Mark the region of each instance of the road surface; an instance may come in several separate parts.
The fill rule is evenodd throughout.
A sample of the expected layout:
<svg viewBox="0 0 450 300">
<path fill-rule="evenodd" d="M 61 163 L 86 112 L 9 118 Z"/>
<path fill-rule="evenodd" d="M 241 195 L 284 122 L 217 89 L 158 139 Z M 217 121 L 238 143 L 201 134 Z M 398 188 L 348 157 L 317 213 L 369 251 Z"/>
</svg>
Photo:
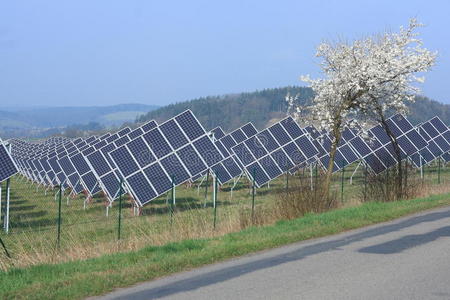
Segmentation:
<svg viewBox="0 0 450 300">
<path fill-rule="evenodd" d="M 227 299 L 450 299 L 450 207 L 444 207 L 389 222 L 323 238 L 293 244 L 189 271 L 116 291 L 98 299 L 210 299 L 214 300 Z"/>
</svg>

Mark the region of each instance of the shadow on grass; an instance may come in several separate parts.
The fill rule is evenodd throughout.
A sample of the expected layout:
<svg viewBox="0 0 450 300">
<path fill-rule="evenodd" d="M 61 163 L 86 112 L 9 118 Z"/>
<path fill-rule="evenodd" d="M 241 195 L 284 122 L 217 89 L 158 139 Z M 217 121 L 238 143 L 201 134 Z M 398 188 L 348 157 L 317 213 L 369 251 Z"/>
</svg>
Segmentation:
<svg viewBox="0 0 450 300">
<path fill-rule="evenodd" d="M 180 212 L 192 210 L 204 209 L 205 207 L 204 202 L 199 202 L 193 203 L 178 201 L 178 198 L 174 207 L 174 212 Z M 145 207 L 142 211 L 142 215 L 147 215 L 158 214 L 162 215 L 170 213 L 170 206 L 165 204 L 165 200 L 162 206 L 151 206 Z M 231 201 L 217 201 L 216 203 L 218 207 L 231 205 Z M 206 203 L 206 208 L 210 208 L 213 207 L 213 203 L 210 201 Z"/>
<path fill-rule="evenodd" d="M 19 211 L 23 211 L 32 210 L 36 208 L 38 206 L 36 205 L 25 205 L 21 206 L 10 206 L 10 211 L 12 212 Z"/>
<path fill-rule="evenodd" d="M 27 200 L 11 200 L 10 202 L 10 206 L 19 206 L 28 202 Z"/>
<path fill-rule="evenodd" d="M 11 218 L 13 220 L 18 219 L 18 220 L 22 219 L 31 218 L 35 218 L 42 217 L 48 214 L 48 212 L 46 211 L 40 210 L 42 211 L 31 212 L 21 213 L 12 215 Z"/>
<path fill-rule="evenodd" d="M 10 225 L 12 229 L 18 228 L 23 229 L 27 228 L 34 231 L 38 231 L 41 229 L 38 227 L 51 226 L 56 226 L 58 218 L 52 218 L 50 219 L 45 219 L 29 221 L 16 221 L 12 219 L 11 220 Z"/>
</svg>

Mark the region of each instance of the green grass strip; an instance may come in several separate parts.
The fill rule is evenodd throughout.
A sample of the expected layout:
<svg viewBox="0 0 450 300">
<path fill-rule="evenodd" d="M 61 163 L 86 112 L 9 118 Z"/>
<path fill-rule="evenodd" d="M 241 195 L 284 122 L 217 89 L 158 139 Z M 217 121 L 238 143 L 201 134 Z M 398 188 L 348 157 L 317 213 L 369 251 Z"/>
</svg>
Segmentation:
<svg viewBox="0 0 450 300">
<path fill-rule="evenodd" d="M 42 265 L 29 267 L 21 269 L 12 269 L 7 272 L 0 273 L 0 299 L 77 299 L 89 296 L 103 294 L 119 287 L 123 287 L 151 279 L 254 252 L 312 238 L 328 235 L 368 225 L 390 220 L 419 211 L 450 204 L 450 194 L 445 194 L 418 199 L 386 203 L 373 202 L 363 204 L 357 207 L 345 208 L 319 214 L 309 214 L 297 219 L 279 222 L 274 225 L 262 227 L 252 227 L 242 231 L 214 238 L 194 240 L 187 240 L 158 247 L 147 247 L 137 251 L 124 253 L 119 253 L 81 261 L 70 262 L 53 265 Z"/>
</svg>

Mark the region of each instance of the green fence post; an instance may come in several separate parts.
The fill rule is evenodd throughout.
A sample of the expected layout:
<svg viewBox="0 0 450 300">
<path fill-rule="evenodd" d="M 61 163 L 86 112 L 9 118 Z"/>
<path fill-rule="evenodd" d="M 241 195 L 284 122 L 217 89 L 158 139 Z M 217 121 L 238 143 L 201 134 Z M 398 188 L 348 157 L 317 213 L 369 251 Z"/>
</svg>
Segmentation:
<svg viewBox="0 0 450 300">
<path fill-rule="evenodd" d="M 441 168 L 441 160 L 439 156 L 438 159 L 438 184 L 442 183 L 441 182 L 441 178 L 440 174 Z"/>
<path fill-rule="evenodd" d="M 218 207 L 217 200 L 218 187 L 217 182 L 217 177 L 216 177 L 213 179 L 214 183 L 214 196 L 213 194 L 214 200 L 214 216 L 213 225 L 214 231 L 216 227 L 217 213 L 217 205 Z"/>
<path fill-rule="evenodd" d="M 59 187 L 58 204 L 58 219 L 57 236 L 57 245 L 58 249 L 60 248 L 60 244 L 61 228 L 61 212 L 62 194 L 62 184 L 60 184 Z"/>
<path fill-rule="evenodd" d="M 421 181 L 423 187 L 424 181 L 424 164 L 422 160 L 422 156 L 420 156 L 420 164 L 421 164 L 420 169 Z"/>
<path fill-rule="evenodd" d="M 345 170 L 344 161 L 342 161 L 343 165 L 342 169 L 341 184 L 341 203 L 343 203 L 344 191 L 344 182 Z"/>
<path fill-rule="evenodd" d="M 289 172 L 287 169 L 286 174 L 286 192 L 288 192 L 289 186 Z"/>
<path fill-rule="evenodd" d="M 175 197 L 175 178 L 173 174 L 171 177 L 172 182 L 171 195 L 172 196 L 171 199 L 172 200 L 170 206 L 170 223 L 172 226 L 173 222 L 174 209 Z"/>
<path fill-rule="evenodd" d="M 365 164 L 364 167 L 364 201 L 366 201 L 367 193 L 367 172 L 368 174 L 367 169 L 367 164 Z"/>
<path fill-rule="evenodd" d="M 390 190 L 389 185 L 389 168 L 387 168 L 385 172 L 386 172 L 385 175 L 385 179 L 386 195 L 386 201 L 389 201 L 389 194 Z M 395 172 L 394 173 L 395 175 Z"/>
<path fill-rule="evenodd" d="M 206 179 L 205 194 L 205 198 L 204 207 L 208 206 L 207 205 L 207 196 L 209 181 L 209 172 L 208 170 Z"/>
<path fill-rule="evenodd" d="M 422 180 L 424 184 L 425 181 L 426 167 L 426 165 L 424 165 L 423 168 L 423 173 L 422 177 L 423 175 Z"/>
<path fill-rule="evenodd" d="M 256 169 L 254 168 L 252 172 L 252 210 L 251 215 L 252 223 L 254 222 L 254 218 L 255 202 L 255 179 Z"/>
<path fill-rule="evenodd" d="M 0 222 L 2 219 L 3 210 L 2 207 L 2 182 L 0 182 Z"/>
<path fill-rule="evenodd" d="M 317 196 L 317 192 L 318 178 L 318 163 L 316 163 L 315 166 L 315 171 L 314 188 L 314 197 L 316 200 Z M 311 180 L 312 182 L 312 179 Z M 328 195 L 327 196 L 328 198 Z"/>
<path fill-rule="evenodd" d="M 123 189 L 122 191 L 123 181 L 121 177 L 120 181 L 119 192 L 119 204 L 118 221 L 118 242 L 121 238 L 121 227 L 122 209 L 122 199 Z"/>
<path fill-rule="evenodd" d="M 405 163 L 405 189 L 407 188 L 408 182 L 408 164 L 407 159 L 408 159 L 406 156 Z"/>
<path fill-rule="evenodd" d="M 4 226 L 6 234 L 7 233 L 9 233 L 10 215 L 10 179 L 9 177 L 6 181 L 6 191 L 5 189 L 6 194 L 5 201 L 6 199 L 5 207 Z"/>
</svg>

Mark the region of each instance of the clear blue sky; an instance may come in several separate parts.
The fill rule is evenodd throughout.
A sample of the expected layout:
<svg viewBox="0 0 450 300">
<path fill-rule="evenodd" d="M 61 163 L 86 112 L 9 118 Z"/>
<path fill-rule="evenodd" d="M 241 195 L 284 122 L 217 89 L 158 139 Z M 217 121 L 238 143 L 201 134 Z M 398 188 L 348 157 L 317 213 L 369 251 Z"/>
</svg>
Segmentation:
<svg viewBox="0 0 450 300">
<path fill-rule="evenodd" d="M 203 96 L 246 91 L 280 86 L 302 84 L 298 77 L 303 74 L 319 75 L 317 61 L 314 57 L 315 48 L 323 39 L 354 38 L 388 29 L 396 31 L 401 24 L 407 25 L 409 18 L 415 16 L 428 26 L 421 30 L 426 48 L 439 51 L 438 65 L 427 76 L 427 81 L 423 87 L 423 94 L 442 102 L 450 103 L 450 1 L 252 1 L 150 1 L 74 0 L 70 1 L 13 0 L 0 3 L 0 106 L 55 105 L 105 105 L 132 102 L 161 105 Z"/>
</svg>

